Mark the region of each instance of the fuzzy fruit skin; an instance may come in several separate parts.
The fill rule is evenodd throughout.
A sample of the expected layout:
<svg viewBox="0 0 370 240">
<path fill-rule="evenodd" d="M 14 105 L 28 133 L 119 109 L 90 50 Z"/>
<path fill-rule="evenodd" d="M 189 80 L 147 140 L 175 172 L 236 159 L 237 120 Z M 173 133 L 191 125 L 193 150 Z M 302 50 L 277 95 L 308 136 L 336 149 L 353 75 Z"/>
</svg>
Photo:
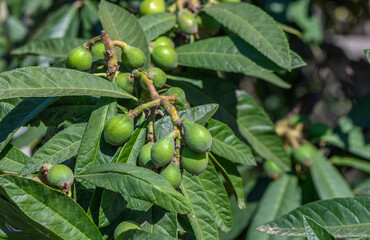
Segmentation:
<svg viewBox="0 0 370 240">
<path fill-rule="evenodd" d="M 185 140 L 187 145 L 194 151 L 199 152 L 206 152 L 210 151 L 212 144 L 212 136 L 208 130 L 203 126 L 199 124 L 190 122 L 189 120 L 185 119 L 182 122 L 184 129 Z"/>
<path fill-rule="evenodd" d="M 94 44 L 91 49 L 92 56 L 98 59 L 105 59 L 105 55 L 106 51 L 105 45 L 101 42 L 97 42 L 99 43 Z"/>
<path fill-rule="evenodd" d="M 132 46 L 126 45 L 128 46 L 125 46 L 121 56 L 122 63 L 126 68 L 131 69 L 135 69 L 140 67 L 144 64 L 145 60 L 145 56 L 144 52 L 140 49 Z"/>
<path fill-rule="evenodd" d="M 161 46 L 153 48 L 152 53 L 152 60 L 154 64 L 155 65 L 160 68 L 165 69 L 171 69 L 177 67 L 178 61 L 178 57 L 176 52 L 172 47 L 166 46 Z"/>
<path fill-rule="evenodd" d="M 208 164 L 208 153 L 205 152 L 201 153 L 196 152 L 191 149 L 187 146 L 186 146 L 182 149 L 181 156 L 181 164 L 183 168 L 184 169 L 193 175 L 198 175 L 202 172 L 204 171 Z"/>
<path fill-rule="evenodd" d="M 170 87 L 165 93 L 166 96 L 171 96 L 175 94 L 177 95 L 176 100 L 176 105 L 181 106 L 183 107 L 186 103 L 186 98 L 185 93 L 181 88 L 177 87 Z"/>
<path fill-rule="evenodd" d="M 48 182 L 51 186 L 60 188 L 64 186 L 65 184 L 66 183 L 70 185 L 72 185 L 74 180 L 74 175 L 72 171 L 69 167 L 65 165 L 59 164 L 60 165 L 55 165 L 50 168 L 47 175 L 47 180 Z"/>
<path fill-rule="evenodd" d="M 190 34 L 196 33 L 198 29 L 198 24 L 196 18 L 190 13 L 186 11 L 184 11 L 179 13 L 177 21 L 179 28 L 183 33 Z"/>
<path fill-rule="evenodd" d="M 160 174 L 170 182 L 173 187 L 173 188 L 177 189 L 180 185 L 182 181 L 182 176 L 180 170 L 180 164 L 177 162 L 171 162 L 170 164 L 163 168 Z"/>
<path fill-rule="evenodd" d="M 134 123 L 133 119 L 130 115 L 124 114 L 125 115 L 121 115 L 113 117 L 107 122 L 104 128 L 104 133 L 103 131 L 105 141 L 111 145 L 114 146 L 119 146 L 126 142 L 130 138 L 132 133 L 134 129 Z"/>
<path fill-rule="evenodd" d="M 148 142 L 148 143 L 144 145 L 139 154 L 138 158 L 138 162 L 141 167 L 149 168 L 150 169 L 154 169 L 155 167 L 155 166 L 151 158 L 151 150 L 154 143 L 150 142 Z"/>
<path fill-rule="evenodd" d="M 201 26 L 208 34 L 213 35 L 217 34 L 221 27 L 220 23 L 218 22 L 212 17 L 204 13 L 203 13 L 200 15 L 201 19 Z"/>
<path fill-rule="evenodd" d="M 67 58 L 66 63 L 67 68 L 74 69 L 82 71 L 86 71 L 90 69 L 92 65 L 92 56 L 91 52 L 87 50 L 84 46 L 80 46 L 80 47 L 73 49 L 70 53 Z"/>
<path fill-rule="evenodd" d="M 165 1 L 163 0 L 146 0 L 142 2 L 140 6 L 140 14 L 144 16 L 145 15 L 160 13 L 165 11 Z"/>
<path fill-rule="evenodd" d="M 132 221 L 123 221 L 125 222 L 121 222 L 116 228 L 114 232 L 114 239 L 116 240 L 120 234 L 121 234 L 126 231 L 133 229 L 136 229 L 141 230 L 141 227 L 139 225 Z"/>
<path fill-rule="evenodd" d="M 174 42 L 168 37 L 166 36 L 161 36 L 159 37 L 153 42 L 152 47 L 154 48 L 160 46 L 168 46 L 174 48 L 175 46 Z"/>
<path fill-rule="evenodd" d="M 173 135 L 174 137 L 174 132 L 171 132 L 165 137 L 155 142 L 151 150 L 151 158 L 154 164 L 159 167 L 159 166 L 163 166 L 168 164 L 171 160 L 174 154 L 175 150 L 174 140 Z"/>
<path fill-rule="evenodd" d="M 267 160 L 266 159 L 263 166 L 266 173 L 269 177 L 275 179 L 279 178 L 279 176 L 282 171 L 273 161 Z"/>
<path fill-rule="evenodd" d="M 166 81 L 166 74 L 160 68 L 152 67 L 151 67 L 146 70 L 146 73 L 150 74 L 149 75 L 149 79 L 153 81 L 154 86 L 158 89 L 162 88 L 165 85 Z M 143 89 L 148 90 L 148 89 L 145 83 L 141 80 L 140 83 L 143 88 Z"/>
<path fill-rule="evenodd" d="M 132 93 L 134 89 L 134 80 L 131 76 L 131 73 L 122 73 L 118 75 L 117 80 L 117 86 L 126 91 L 130 93 Z"/>
<path fill-rule="evenodd" d="M 294 158 L 297 162 L 308 166 L 312 164 L 311 163 L 314 157 L 315 151 L 309 146 L 305 144 L 303 144 L 295 149 L 293 155 Z"/>
</svg>

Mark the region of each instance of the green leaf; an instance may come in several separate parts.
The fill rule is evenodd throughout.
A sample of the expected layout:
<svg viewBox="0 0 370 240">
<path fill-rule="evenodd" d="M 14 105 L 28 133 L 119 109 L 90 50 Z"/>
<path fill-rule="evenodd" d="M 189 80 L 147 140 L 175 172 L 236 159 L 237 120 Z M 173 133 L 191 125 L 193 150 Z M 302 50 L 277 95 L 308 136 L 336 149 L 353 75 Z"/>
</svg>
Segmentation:
<svg viewBox="0 0 370 240">
<path fill-rule="evenodd" d="M 218 108 L 218 104 L 206 104 L 208 105 L 203 105 L 194 107 L 186 110 L 180 111 L 179 110 L 178 114 L 181 119 L 188 119 L 189 121 L 204 125 L 208 120 L 216 112 Z M 155 137 L 156 135 L 157 141 L 158 140 L 164 137 L 173 130 L 173 124 L 171 119 L 169 115 L 155 122 L 154 127 Z"/>
<path fill-rule="evenodd" d="M 290 52 L 292 68 L 293 69 L 299 68 L 307 65 L 299 55 L 295 52 L 291 50 L 290 51 Z"/>
<path fill-rule="evenodd" d="M 100 202 L 99 211 L 99 217 L 98 226 L 99 228 L 107 226 L 113 223 L 125 209 L 125 207 L 127 203 L 120 194 L 110 191 L 103 189 Z"/>
<path fill-rule="evenodd" d="M 51 39 L 45 39 L 31 42 L 16 49 L 12 50 L 11 54 L 18 55 L 40 55 L 54 57 L 60 57 L 64 58 L 68 56 L 71 50 L 83 44 L 88 40 L 84 39 L 72 38 L 53 38 Z"/>
<path fill-rule="evenodd" d="M 136 99 L 132 95 L 124 91 L 110 82 L 94 75 L 74 70 L 60 68 L 46 67 L 25 67 L 2 73 L 0 73 L 0 99 L 5 99 L 17 97 L 38 97 L 61 96 L 79 96 L 83 95 L 100 96 L 104 96 L 121 98 Z"/>
<path fill-rule="evenodd" d="M 94 239 L 101 240 L 102 238 L 98 229 L 91 220 L 85 213 L 81 207 L 65 194 L 57 190 L 55 190 L 43 184 L 30 179 L 8 175 L 0 176 L 0 184 L 7 194 L 10 199 L 29 217 L 33 220 L 39 223 L 59 236 L 64 239 L 68 239 L 72 240 L 77 239 Z"/>
<path fill-rule="evenodd" d="M 211 206 L 211 205 L 203 187 L 200 182 L 197 176 L 193 176 L 184 170 L 183 174 L 183 178 L 181 186 L 181 189 L 186 198 L 189 200 L 191 207 L 191 212 L 187 215 L 197 240 L 219 239 L 216 220 L 214 211 Z"/>
<path fill-rule="evenodd" d="M 346 166 L 356 168 L 365 172 L 370 173 L 370 162 L 368 161 L 361 160 L 357 158 L 349 157 L 343 157 L 335 156 L 329 159 L 335 165 L 342 166 Z"/>
<path fill-rule="evenodd" d="M 55 165 L 71 158 L 77 155 L 80 145 L 82 137 L 86 127 L 86 123 L 82 123 L 80 124 L 75 124 L 59 132 L 42 146 L 37 151 L 32 157 L 31 159 L 23 169 L 21 174 L 25 175 L 36 172 L 41 168 L 42 164 L 47 163 Z"/>
<path fill-rule="evenodd" d="M 354 189 L 354 193 L 358 196 L 370 196 L 370 178 L 367 178 L 366 180 L 361 183 Z"/>
<path fill-rule="evenodd" d="M 310 240 L 335 240 L 333 236 L 329 233 L 321 226 L 311 218 L 303 215 L 303 219 L 306 232 L 307 239 Z"/>
<path fill-rule="evenodd" d="M 90 116 L 91 112 L 95 109 L 98 98 L 94 97 L 85 96 L 83 97 L 73 96 L 71 97 L 62 97 L 42 111 L 31 120 L 31 124 L 37 124 L 40 120 L 47 126 L 57 126 L 63 122 L 67 120 L 74 123 L 83 122 L 87 122 Z"/>
<path fill-rule="evenodd" d="M 162 34 L 173 28 L 176 23 L 176 17 L 174 14 L 165 12 L 161 13 L 146 15 L 138 19 L 139 22 L 144 32 L 147 41 L 151 41 L 155 39 Z"/>
<path fill-rule="evenodd" d="M 176 240 L 176 238 L 171 237 L 167 235 L 155 233 L 146 232 L 146 231 L 132 229 L 125 232 L 124 232 L 118 236 L 117 240 L 133 239 L 138 240 L 149 240 L 147 239 L 154 240 Z"/>
<path fill-rule="evenodd" d="M 277 75 L 271 72 L 263 71 L 259 71 L 261 72 L 247 72 L 244 74 L 248 75 L 264 80 L 279 87 L 287 89 L 291 87 L 291 85 L 290 84 L 286 82 Z"/>
<path fill-rule="evenodd" d="M 210 159 L 214 165 L 220 172 L 224 178 L 226 182 L 231 189 L 237 199 L 238 205 L 239 208 L 242 209 L 246 208 L 245 203 L 243 187 L 243 180 L 241 176 L 234 163 L 220 157 L 209 154 Z"/>
<path fill-rule="evenodd" d="M 127 196 L 123 196 L 124 198 L 127 202 L 127 208 L 139 211 L 143 211 L 145 212 L 149 210 L 153 205 L 152 203 L 139 199 L 138 199 L 131 197 Z"/>
<path fill-rule="evenodd" d="M 57 100 L 57 98 L 26 98 L 14 108 L 4 117 L 0 123 L 0 152 L 4 148 L 6 144 L 10 141 L 14 134 L 18 129 L 29 121 L 34 116 L 53 102 Z"/>
<path fill-rule="evenodd" d="M 117 162 L 128 163 L 134 165 L 136 165 L 138 155 L 139 155 L 141 148 L 145 145 L 146 135 L 146 121 L 140 125 L 135 129 L 130 138 L 125 144 L 125 145 L 119 148 L 113 158 L 111 162 Z"/>
<path fill-rule="evenodd" d="M 20 98 L 10 98 L 12 99 L 8 99 L 2 100 L 0 102 L 0 120 L 1 120 L 14 108 L 23 100 Z"/>
<path fill-rule="evenodd" d="M 370 63 L 370 49 L 365 49 L 364 52 L 365 55 L 369 63 Z"/>
<path fill-rule="evenodd" d="M 3 170 L 14 172 L 21 172 L 21 171 L 25 165 L 26 164 L 30 161 L 30 158 L 19 149 L 11 144 L 9 142 L 0 154 L 0 169 Z"/>
<path fill-rule="evenodd" d="M 62 239 L 50 230 L 43 225 L 32 220 L 23 212 L 16 206 L 0 197 L 0 203 L 1 209 L 0 218 L 2 215 L 10 226 L 22 231 L 16 232 L 12 230 L 10 235 L 8 239 L 18 239 L 17 237 L 24 237 L 19 239 L 25 239 L 23 240 L 32 239 L 39 239 L 39 238 L 51 240 Z M 17 234 L 21 232 L 26 236 Z M 17 235 L 13 235 L 15 232 Z M 0 232 L 1 234 L 1 229 Z"/>
<path fill-rule="evenodd" d="M 158 205 L 167 210 L 184 214 L 189 211 L 189 203 L 179 192 L 175 191 L 168 181 L 160 175 L 148 169 L 123 163 L 108 163 L 110 164 L 105 164 L 88 169 L 84 174 L 76 177 L 80 178 L 99 187 L 123 194 L 127 196 L 143 200 Z"/>
<path fill-rule="evenodd" d="M 210 160 L 206 169 L 202 173 L 197 176 L 200 184 L 207 197 L 211 207 L 215 215 L 216 224 L 220 230 L 224 232 L 228 232 L 231 228 L 232 224 L 231 209 L 230 204 L 227 193 L 221 180 L 214 166 Z"/>
<path fill-rule="evenodd" d="M 340 174 L 336 168 L 312 145 L 307 142 L 306 145 L 312 148 L 312 149 L 315 154 L 313 157 L 313 162 L 310 168 L 310 171 L 314 185 L 321 199 L 327 199 L 341 197 L 349 197 L 353 196 L 350 188 L 344 179 Z"/>
<path fill-rule="evenodd" d="M 106 1 L 102 1 L 99 5 L 99 11 L 98 9 L 99 18 L 102 24 L 103 28 L 112 40 L 120 40 L 125 42 L 130 45 L 137 47 L 144 51 L 146 58 L 144 65 L 144 69 L 149 66 L 150 55 L 148 46 L 144 32 L 135 16 L 130 13 L 123 8 L 116 5 L 112 3 Z"/>
<path fill-rule="evenodd" d="M 106 98 L 102 97 L 97 103 L 97 109 L 93 111 L 87 124 L 80 146 L 78 150 L 78 155 L 76 161 L 75 170 L 75 174 L 80 174 L 88 169 L 97 165 L 103 164 L 111 161 L 111 159 L 115 152 L 115 148 L 104 141 L 104 137 L 102 135 L 104 128 L 105 123 L 112 117 L 116 114 L 116 100 L 112 98 Z"/>
<path fill-rule="evenodd" d="M 254 166 L 256 165 L 255 160 L 252 154 L 249 146 L 248 146 L 235 136 L 233 132 L 227 125 L 223 123 L 213 119 L 209 119 L 207 122 L 207 128 L 212 136 L 212 145 L 211 152 L 212 152 L 235 163 L 239 163 L 245 165 Z"/>
<path fill-rule="evenodd" d="M 252 4 L 246 3 L 223 3 L 219 4 L 215 4 L 210 7 L 204 9 L 204 11 L 230 30 L 231 31 L 237 34 L 244 40 L 250 44 L 267 57 L 283 68 L 289 70 L 291 69 L 291 62 L 288 41 L 281 27 L 275 22 L 273 18 L 258 7 Z"/>
<path fill-rule="evenodd" d="M 272 72 L 266 69 L 276 70 L 282 70 L 277 67 L 271 62 L 263 56 L 258 53 L 252 46 L 246 43 L 241 39 L 237 37 L 214 37 L 207 39 L 198 41 L 192 44 L 188 44 L 175 48 L 178 55 L 179 65 L 223 71 L 228 72 L 236 72 L 250 74 L 264 72 Z"/>
<path fill-rule="evenodd" d="M 24 133 L 19 136 L 14 137 L 10 142 L 10 143 L 19 148 L 20 148 L 31 145 L 33 143 L 39 142 L 45 135 L 47 131 L 47 127 L 44 124 L 40 123 L 37 127 L 28 127 Z"/>
<path fill-rule="evenodd" d="M 203 89 L 203 83 L 205 86 L 204 91 L 201 89 L 187 83 L 178 81 L 170 81 L 170 83 L 183 89 L 186 93 L 186 97 L 191 104 L 195 106 L 204 104 L 217 103 L 220 105 L 213 117 L 218 120 L 222 122 L 227 123 L 228 126 L 235 131 L 237 131 L 237 127 L 235 118 L 229 111 L 228 106 L 224 106 L 225 102 L 222 95 L 226 95 L 224 97 L 231 101 L 233 98 L 233 94 L 235 91 L 235 87 L 230 82 L 226 82 L 220 79 L 213 77 L 206 77 L 200 74 L 199 78 Z M 219 94 L 214 92 L 211 86 L 212 85 L 218 89 L 224 89 L 228 88 L 228 92 Z M 214 94 L 222 99 L 215 99 L 209 92 L 204 92 L 207 90 L 212 93 L 216 93 Z M 194 81 L 198 81 L 197 79 L 193 79 Z M 234 101 L 231 105 L 235 105 Z M 209 82 L 210 86 L 207 85 Z"/>
<path fill-rule="evenodd" d="M 179 65 L 229 72 L 238 72 L 265 80 L 280 87 L 287 88 L 291 86 L 275 74 L 273 74 L 271 70 L 281 70 L 263 56 L 262 56 L 252 47 L 239 38 L 235 37 L 213 37 L 213 38 L 202 40 L 192 44 L 187 44 L 176 48 L 179 60 Z"/>
<path fill-rule="evenodd" d="M 159 207 L 155 206 L 154 206 L 149 210 L 148 210 L 142 218 L 146 220 L 141 224 L 142 229 L 148 232 L 161 234 L 177 238 L 177 230 L 178 228 L 177 217 L 176 213 L 168 212 Z"/>
<path fill-rule="evenodd" d="M 370 233 L 370 197 L 356 197 L 354 198 L 339 198 L 326 200 L 322 200 L 306 204 L 306 205 L 299 207 L 278 219 L 263 225 L 258 228 L 258 230 L 271 234 L 275 234 L 285 236 L 305 236 L 305 230 L 302 215 L 308 216 L 323 227 L 336 238 L 368 237 Z"/>
<path fill-rule="evenodd" d="M 298 186 L 298 178 L 294 176 L 284 174 L 276 181 L 272 182 L 264 193 L 250 227 L 247 233 L 247 239 L 254 239 L 263 240 L 272 239 L 269 235 L 260 232 L 256 230 L 257 227 L 267 222 L 275 219 L 292 210 L 300 205 L 300 192 Z"/>
<path fill-rule="evenodd" d="M 286 171 L 290 169 L 291 162 L 287 155 L 280 138 L 276 133 L 274 125 L 266 113 L 256 102 L 252 97 L 241 90 L 238 95 L 237 114 L 237 121 L 239 130 L 252 146 L 255 151 L 265 159 L 273 161 L 280 167 Z"/>
</svg>

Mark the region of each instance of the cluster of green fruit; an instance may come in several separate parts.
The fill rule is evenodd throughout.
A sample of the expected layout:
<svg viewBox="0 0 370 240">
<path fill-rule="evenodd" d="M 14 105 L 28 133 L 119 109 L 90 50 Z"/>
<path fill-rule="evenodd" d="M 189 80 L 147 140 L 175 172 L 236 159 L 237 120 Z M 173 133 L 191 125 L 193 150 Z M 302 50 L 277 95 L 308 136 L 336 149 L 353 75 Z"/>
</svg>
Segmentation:
<svg viewBox="0 0 370 240">
<path fill-rule="evenodd" d="M 83 71 L 87 71 L 91 68 L 92 64 L 93 57 L 100 59 L 106 59 L 106 47 L 102 42 L 98 42 L 93 45 L 91 49 L 83 45 L 79 47 L 72 50 L 68 56 L 66 62 L 66 66 L 69 68 L 78 70 Z M 140 67 L 144 64 L 145 58 L 145 53 L 140 49 L 129 45 L 125 43 L 122 49 L 121 60 L 124 67 L 128 69 L 135 69 Z"/>
<path fill-rule="evenodd" d="M 139 165 L 153 170 L 161 168 L 161 175 L 169 181 L 174 188 L 178 188 L 182 181 L 181 172 L 181 167 L 193 175 L 198 175 L 207 167 L 208 161 L 208 156 L 207 152 L 210 151 L 212 143 L 212 137 L 208 130 L 203 126 L 185 119 L 182 120 L 183 134 L 186 144 L 182 149 L 180 162 L 175 160 L 175 142 L 178 137 L 175 131 L 170 132 L 167 136 L 155 142 L 150 142 L 146 143 L 139 153 L 138 160 Z M 104 137 L 105 141 L 114 146 L 120 146 L 129 140 L 134 129 L 134 118 L 129 114 L 118 116 L 116 116 L 110 119 L 105 126 L 104 131 Z"/>
</svg>

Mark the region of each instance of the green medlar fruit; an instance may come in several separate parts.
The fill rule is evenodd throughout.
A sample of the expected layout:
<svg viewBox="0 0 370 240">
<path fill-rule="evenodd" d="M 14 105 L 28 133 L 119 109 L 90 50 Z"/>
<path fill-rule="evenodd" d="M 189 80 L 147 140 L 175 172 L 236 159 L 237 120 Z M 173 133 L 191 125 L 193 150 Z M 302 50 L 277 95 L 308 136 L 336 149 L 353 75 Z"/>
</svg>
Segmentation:
<svg viewBox="0 0 370 240">
<path fill-rule="evenodd" d="M 148 142 L 148 143 L 144 145 L 139 154 L 138 158 L 138 162 L 141 167 L 149 168 L 150 169 L 154 169 L 155 167 L 155 166 L 151 158 L 151 150 L 154 143 L 150 142 Z"/>
<path fill-rule="evenodd" d="M 178 57 L 176 52 L 172 47 L 168 46 L 159 46 L 152 49 L 152 60 L 154 64 L 155 65 L 160 68 L 165 69 L 171 69 L 177 67 L 178 61 Z"/>
<path fill-rule="evenodd" d="M 132 221 L 123 221 L 125 222 L 121 222 L 116 228 L 114 232 L 114 239 L 116 240 L 120 234 L 121 234 L 126 231 L 133 229 L 135 229 L 142 230 L 140 226 L 136 223 Z"/>
<path fill-rule="evenodd" d="M 151 150 L 151 158 L 153 162 L 157 167 L 167 165 L 171 160 L 173 156 L 175 151 L 174 136 L 174 132 L 171 132 L 165 137 L 155 142 Z"/>
<path fill-rule="evenodd" d="M 272 161 L 268 160 L 266 160 L 263 166 L 266 173 L 269 177 L 274 179 L 278 179 L 280 175 L 281 172 L 282 174 L 282 170 Z"/>
<path fill-rule="evenodd" d="M 104 128 L 104 133 L 103 133 L 105 141 L 111 145 L 114 146 L 119 146 L 126 142 L 130 138 L 132 133 L 134 129 L 134 123 L 133 119 L 130 115 L 126 114 L 122 115 L 119 115 L 111 118 L 106 124 Z"/>
<path fill-rule="evenodd" d="M 165 4 L 164 0 L 146 0 L 142 2 L 140 6 L 140 14 L 144 16 L 145 15 L 160 13 L 165 11 Z"/>
<path fill-rule="evenodd" d="M 174 42 L 168 37 L 166 36 L 161 36 L 159 37 L 153 42 L 152 47 L 154 48 L 160 46 L 168 46 L 174 48 L 175 46 Z"/>
<path fill-rule="evenodd" d="M 186 146 L 182 149 L 181 156 L 181 166 L 187 171 L 193 175 L 198 175 L 202 172 L 204 171 L 208 164 L 208 153 L 204 152 L 199 153 L 194 151 L 190 148 Z"/>
<path fill-rule="evenodd" d="M 304 144 L 294 149 L 293 158 L 299 163 L 309 166 L 311 165 L 316 153 L 315 152 L 313 148 L 307 144 Z"/>
<path fill-rule="evenodd" d="M 140 67 L 144 64 L 145 60 L 145 55 L 143 51 L 139 48 L 134 47 L 132 46 L 126 45 L 123 50 L 122 53 L 121 57 L 122 63 L 126 68 L 131 69 L 135 69 Z"/>
<path fill-rule="evenodd" d="M 180 164 L 177 162 L 171 162 L 170 164 L 163 168 L 160 174 L 170 182 L 173 187 L 173 188 L 177 189 L 180 185 L 182 180 L 182 178 L 180 170 Z"/>
<path fill-rule="evenodd" d="M 65 186 L 66 184 L 70 186 L 73 184 L 74 180 L 74 175 L 72 171 L 69 167 L 65 165 L 59 164 L 60 165 L 55 165 L 51 167 L 48 171 L 47 176 L 47 182 L 52 186 L 56 188 L 61 188 Z"/>
<path fill-rule="evenodd" d="M 171 96 L 175 94 L 176 96 L 177 94 L 176 101 L 176 105 L 181 106 L 183 107 L 186 103 L 186 98 L 185 93 L 181 88 L 177 87 L 170 87 L 165 93 L 166 96 Z"/>
<path fill-rule="evenodd" d="M 185 119 L 181 122 L 184 128 L 184 133 L 186 144 L 193 150 L 197 152 L 206 152 L 210 151 L 212 144 L 212 136 L 208 130 L 203 126 L 199 124 L 190 122 L 189 120 Z"/>
<path fill-rule="evenodd" d="M 92 56 L 98 59 L 105 59 L 105 55 L 106 51 L 105 45 L 101 42 L 97 42 L 99 43 L 94 44 L 91 49 Z"/>
<path fill-rule="evenodd" d="M 180 30 L 184 33 L 188 34 L 192 34 L 196 33 L 198 29 L 198 25 L 197 21 L 194 16 L 190 13 L 186 11 L 179 12 L 177 22 Z"/>
<path fill-rule="evenodd" d="M 148 78 L 153 81 L 154 86 L 158 89 L 163 87 L 165 85 L 166 81 L 166 74 L 160 69 L 155 67 L 151 67 L 147 69 L 146 72 L 148 74 Z M 148 90 L 147 85 L 141 80 L 140 79 L 140 83 L 143 88 L 143 89 Z"/>
<path fill-rule="evenodd" d="M 92 65 L 92 53 L 83 46 L 80 46 L 80 47 L 73 49 L 70 53 L 67 58 L 66 63 L 67 68 L 75 69 L 78 70 L 82 71 L 86 71 L 90 69 Z"/>
<path fill-rule="evenodd" d="M 132 73 L 122 73 L 118 75 L 117 80 L 117 86 L 126 91 L 130 93 L 132 93 L 134 89 L 134 79 L 131 74 Z"/>
</svg>

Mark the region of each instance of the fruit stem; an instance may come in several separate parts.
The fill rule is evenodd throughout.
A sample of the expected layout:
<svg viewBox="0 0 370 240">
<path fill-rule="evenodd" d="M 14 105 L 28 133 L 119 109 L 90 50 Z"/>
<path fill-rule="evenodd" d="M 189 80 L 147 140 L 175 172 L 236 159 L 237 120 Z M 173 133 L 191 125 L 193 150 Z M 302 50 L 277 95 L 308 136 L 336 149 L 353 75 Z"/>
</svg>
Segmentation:
<svg viewBox="0 0 370 240">
<path fill-rule="evenodd" d="M 100 36 L 97 36 L 93 38 L 89 40 L 90 41 L 84 43 L 84 47 L 89 51 L 91 50 L 92 46 L 96 43 L 101 41 L 101 40 Z"/>
<path fill-rule="evenodd" d="M 166 110 L 170 116 L 174 125 L 177 126 L 181 126 L 182 122 L 177 113 L 177 111 L 173 104 L 167 99 L 164 98 L 161 104 Z M 172 95 L 171 97 L 175 97 L 176 100 L 176 95 Z"/>
<path fill-rule="evenodd" d="M 106 57 L 108 64 L 108 68 L 107 72 L 108 78 L 110 81 L 112 80 L 115 74 L 115 73 L 119 68 L 117 57 L 116 53 L 115 52 L 114 47 L 111 40 L 109 36 L 105 31 L 101 31 L 100 39 L 103 43 L 105 45 L 106 51 Z"/>
<path fill-rule="evenodd" d="M 153 142 L 153 144 L 155 140 L 154 131 L 154 125 L 155 117 L 156 107 L 152 107 L 150 112 L 148 125 L 147 127 L 148 131 L 147 136 L 147 142 Z"/>
<path fill-rule="evenodd" d="M 117 40 L 113 40 L 115 41 L 112 41 L 113 46 L 115 46 L 119 47 L 123 50 L 128 44 L 122 41 Z"/>
<path fill-rule="evenodd" d="M 146 84 L 152 100 L 160 97 L 152 81 L 147 77 L 146 73 L 138 70 L 136 71 L 134 71 L 133 74 L 135 77 L 140 79 Z"/>
<path fill-rule="evenodd" d="M 106 78 L 107 76 L 107 74 L 105 73 L 94 73 L 93 75 L 102 77 Z"/>
</svg>

